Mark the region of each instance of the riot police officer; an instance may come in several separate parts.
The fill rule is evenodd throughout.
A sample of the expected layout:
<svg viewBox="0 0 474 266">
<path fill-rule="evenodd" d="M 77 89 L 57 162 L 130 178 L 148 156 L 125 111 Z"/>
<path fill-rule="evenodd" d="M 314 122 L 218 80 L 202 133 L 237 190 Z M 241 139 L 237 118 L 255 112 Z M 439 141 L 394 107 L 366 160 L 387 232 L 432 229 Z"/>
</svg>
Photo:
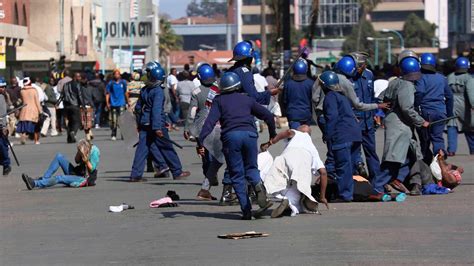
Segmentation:
<svg viewBox="0 0 474 266">
<path fill-rule="evenodd" d="M 421 78 L 416 82 L 415 103 L 415 107 L 425 120 L 431 122 L 453 116 L 453 95 L 448 85 L 447 79 L 441 74 L 436 72 L 436 59 L 431 53 L 425 53 L 420 56 L 421 62 Z M 445 149 L 443 134 L 445 123 L 437 123 L 426 129 L 419 128 L 418 132 L 422 154 L 426 163 L 430 165 L 434 153 L 437 154 L 440 149 Z M 430 144 L 432 144 L 432 154 L 430 151 Z"/>
<path fill-rule="evenodd" d="M 454 156 L 457 150 L 457 133 L 460 128 L 464 133 L 469 147 L 469 151 L 472 156 L 474 152 L 474 79 L 468 71 L 470 63 L 466 57 L 458 57 L 455 62 L 456 71 L 448 75 L 448 82 L 449 86 L 453 92 L 454 98 L 454 115 L 458 116 L 458 120 L 452 120 L 448 122 L 448 153 L 450 156 Z"/>
<path fill-rule="evenodd" d="M 146 85 L 141 91 L 140 98 L 135 107 L 135 112 L 137 116 L 137 120 L 139 133 L 139 140 L 134 159 L 130 179 L 131 182 L 136 182 L 147 181 L 142 177 L 146 159 L 149 153 L 151 152 L 156 163 L 161 166 L 160 161 L 165 160 L 175 180 L 184 179 L 191 174 L 187 171 L 182 171 L 181 163 L 177 154 L 169 140 L 168 132 L 165 123 L 165 114 L 163 110 L 164 101 L 163 82 L 165 78 L 165 72 L 159 63 L 155 62 L 149 62 L 146 66 L 148 81 Z"/>
</svg>

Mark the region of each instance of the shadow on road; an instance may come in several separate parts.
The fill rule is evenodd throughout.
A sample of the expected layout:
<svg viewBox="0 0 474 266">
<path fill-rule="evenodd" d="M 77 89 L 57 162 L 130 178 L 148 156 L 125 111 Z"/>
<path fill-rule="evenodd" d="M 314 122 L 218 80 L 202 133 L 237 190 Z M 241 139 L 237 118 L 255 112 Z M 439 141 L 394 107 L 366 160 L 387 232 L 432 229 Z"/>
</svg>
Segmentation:
<svg viewBox="0 0 474 266">
<path fill-rule="evenodd" d="M 220 213 L 200 212 L 192 212 L 176 211 L 173 211 L 169 212 L 161 212 L 162 215 L 166 218 L 177 218 L 177 216 L 190 216 L 206 218 L 211 218 L 229 220 L 238 220 L 242 217 L 239 213 L 235 212 Z"/>
</svg>

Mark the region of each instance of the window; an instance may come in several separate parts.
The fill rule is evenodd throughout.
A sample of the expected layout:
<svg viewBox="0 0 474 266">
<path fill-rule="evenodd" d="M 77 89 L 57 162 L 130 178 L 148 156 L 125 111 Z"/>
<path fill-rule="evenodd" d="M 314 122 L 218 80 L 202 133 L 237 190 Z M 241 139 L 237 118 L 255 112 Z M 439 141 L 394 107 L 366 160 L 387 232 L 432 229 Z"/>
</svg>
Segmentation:
<svg viewBox="0 0 474 266">
<path fill-rule="evenodd" d="M 13 23 L 16 25 L 19 25 L 19 15 L 17 3 L 15 1 L 14 10 L 15 10 L 14 19 Z"/>
<path fill-rule="evenodd" d="M 27 21 L 28 23 L 27 18 L 27 14 L 25 5 L 23 3 L 23 9 L 22 7 L 23 11 L 23 15 L 22 13 L 23 17 L 23 21 L 22 25 L 24 26 L 28 26 Z"/>
</svg>

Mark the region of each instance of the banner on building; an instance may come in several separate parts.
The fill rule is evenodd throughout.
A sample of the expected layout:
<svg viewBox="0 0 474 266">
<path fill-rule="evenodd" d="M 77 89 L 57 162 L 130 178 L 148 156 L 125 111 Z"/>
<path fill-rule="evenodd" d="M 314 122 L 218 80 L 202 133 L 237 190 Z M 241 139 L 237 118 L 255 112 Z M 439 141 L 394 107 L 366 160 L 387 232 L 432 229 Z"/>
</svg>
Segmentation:
<svg viewBox="0 0 474 266">
<path fill-rule="evenodd" d="M 0 69 L 6 69 L 6 39 L 2 37 L 0 37 Z"/>
<path fill-rule="evenodd" d="M 115 49 L 113 51 L 113 62 L 115 63 L 116 67 L 120 69 L 122 71 L 127 71 L 127 73 L 130 69 L 131 64 L 132 60 L 132 53 L 131 51 Z"/>
</svg>

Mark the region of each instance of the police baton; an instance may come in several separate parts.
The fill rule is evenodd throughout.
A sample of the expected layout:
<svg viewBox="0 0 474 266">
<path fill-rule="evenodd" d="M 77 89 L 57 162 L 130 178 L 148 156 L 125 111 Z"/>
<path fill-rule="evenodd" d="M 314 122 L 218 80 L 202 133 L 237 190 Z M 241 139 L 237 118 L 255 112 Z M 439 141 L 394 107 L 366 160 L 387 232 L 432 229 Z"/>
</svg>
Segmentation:
<svg viewBox="0 0 474 266">
<path fill-rule="evenodd" d="M 8 136 L 5 136 L 3 133 L 3 124 L 1 127 L 1 138 L 3 138 L 7 144 L 14 158 L 17 165 L 18 166 L 20 166 L 20 164 L 15 152 L 8 138 Z M 22 104 L 22 105 L 18 107 L 11 110 L 4 115 L 3 114 L 2 119 L 7 116 L 25 107 L 28 104 Z"/>
<path fill-rule="evenodd" d="M 1 118 L 5 117 L 11 114 L 16 112 L 16 111 L 20 110 L 26 106 L 28 105 L 26 104 L 22 104 L 22 105 L 13 109 L 9 111 L 5 114 L 0 117 Z"/>
<path fill-rule="evenodd" d="M 444 118 L 446 119 L 441 119 L 436 121 L 430 122 L 430 125 L 429 126 L 435 125 L 436 124 L 441 123 L 454 119 L 458 118 L 458 116 L 451 116 L 453 117 Z"/>
<path fill-rule="evenodd" d="M 180 145 L 174 141 L 168 138 L 164 137 L 158 139 L 163 140 L 165 141 L 172 144 L 181 149 L 183 149 L 183 146 Z M 138 142 L 134 144 L 133 147 L 134 148 L 140 143 Z"/>
</svg>

